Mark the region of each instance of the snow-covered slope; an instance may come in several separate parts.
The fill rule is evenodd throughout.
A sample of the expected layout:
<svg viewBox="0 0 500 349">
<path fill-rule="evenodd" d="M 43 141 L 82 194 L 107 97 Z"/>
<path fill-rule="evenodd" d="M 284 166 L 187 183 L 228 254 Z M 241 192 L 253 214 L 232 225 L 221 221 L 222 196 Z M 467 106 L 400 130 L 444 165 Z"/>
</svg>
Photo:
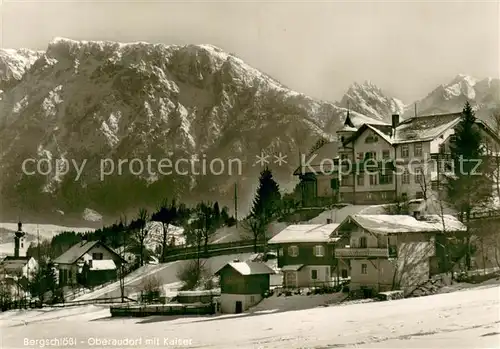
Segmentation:
<svg viewBox="0 0 500 349">
<path fill-rule="evenodd" d="M 355 83 L 351 86 L 343 97 L 340 103 L 341 107 L 347 107 L 351 110 L 378 120 L 390 122 L 392 114 L 403 114 L 405 107 L 404 103 L 399 99 L 387 96 L 382 90 L 370 81 L 367 81 L 361 84 Z"/>
<path fill-rule="evenodd" d="M 284 348 L 288 349 L 305 348 L 338 348 L 345 347 L 368 348 L 498 348 L 500 328 L 498 320 L 499 296 L 500 288 L 491 286 L 452 293 L 393 301 L 339 306 L 321 307 L 289 312 L 276 312 L 214 316 L 158 317 L 111 320 L 108 308 L 92 306 L 58 309 L 44 309 L 25 311 L 7 312 L 0 314 L 0 325 L 2 333 L 2 348 L 8 349 L 21 348 L 23 340 L 47 339 L 47 332 L 53 338 L 68 338 L 77 340 L 71 347 L 79 349 L 97 347 L 96 341 L 109 340 L 107 347 L 123 347 L 132 346 L 124 341 L 136 341 L 133 346 L 142 348 L 175 347 L 222 348 Z"/>
</svg>

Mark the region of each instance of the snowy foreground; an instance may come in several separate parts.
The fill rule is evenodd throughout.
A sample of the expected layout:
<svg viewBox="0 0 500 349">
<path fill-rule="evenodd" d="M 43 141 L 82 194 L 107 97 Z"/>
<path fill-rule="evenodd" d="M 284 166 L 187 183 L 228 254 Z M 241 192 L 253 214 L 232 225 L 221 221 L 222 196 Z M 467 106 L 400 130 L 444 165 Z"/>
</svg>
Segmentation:
<svg viewBox="0 0 500 349">
<path fill-rule="evenodd" d="M 75 339 L 76 343 L 65 347 L 82 348 L 156 348 L 160 347 L 199 348 L 329 348 L 340 347 L 385 348 L 500 348 L 499 302 L 500 286 L 482 286 L 473 289 L 426 297 L 384 302 L 325 307 L 289 312 L 196 317 L 154 317 L 138 319 L 113 319 L 109 317 L 109 310 L 103 307 L 91 306 L 48 311 L 10 312 L 0 314 L 0 348 L 35 348 L 44 346 L 33 342 L 41 339 L 66 338 Z M 60 344 L 44 347 L 64 347 Z"/>
</svg>

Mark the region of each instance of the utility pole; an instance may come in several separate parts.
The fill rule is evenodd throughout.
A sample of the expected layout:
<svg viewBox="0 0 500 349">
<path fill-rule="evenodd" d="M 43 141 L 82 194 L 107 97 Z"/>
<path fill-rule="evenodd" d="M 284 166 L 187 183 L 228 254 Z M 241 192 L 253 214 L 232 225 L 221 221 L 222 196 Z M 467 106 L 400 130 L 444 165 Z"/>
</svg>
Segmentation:
<svg viewBox="0 0 500 349">
<path fill-rule="evenodd" d="M 234 208 L 235 212 L 236 228 L 238 228 L 238 214 L 237 197 L 237 186 L 238 182 L 236 178 L 236 181 L 234 185 Z"/>
<path fill-rule="evenodd" d="M 417 103 L 415 103 L 414 106 L 414 116 L 417 117 Z"/>
</svg>

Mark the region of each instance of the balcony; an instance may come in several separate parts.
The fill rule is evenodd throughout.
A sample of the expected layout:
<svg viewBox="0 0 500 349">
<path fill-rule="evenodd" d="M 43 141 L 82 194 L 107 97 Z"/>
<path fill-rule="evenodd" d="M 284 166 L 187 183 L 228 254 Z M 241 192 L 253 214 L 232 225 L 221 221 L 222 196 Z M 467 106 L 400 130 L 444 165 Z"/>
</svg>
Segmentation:
<svg viewBox="0 0 500 349">
<path fill-rule="evenodd" d="M 383 248 L 340 248 L 335 250 L 335 257 L 338 258 L 395 258 L 397 253 L 396 254 L 397 249 L 392 246 L 388 248 L 387 247 Z"/>
</svg>

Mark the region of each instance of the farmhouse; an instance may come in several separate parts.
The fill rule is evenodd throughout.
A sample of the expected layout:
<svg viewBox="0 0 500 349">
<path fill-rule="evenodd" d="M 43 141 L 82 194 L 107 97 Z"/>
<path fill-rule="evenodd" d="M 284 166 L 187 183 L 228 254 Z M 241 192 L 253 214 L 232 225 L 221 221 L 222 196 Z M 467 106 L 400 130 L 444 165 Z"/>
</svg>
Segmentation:
<svg viewBox="0 0 500 349">
<path fill-rule="evenodd" d="M 121 256 L 100 241 L 90 241 L 82 240 L 53 261 L 59 272 L 59 283 L 62 285 L 74 285 L 83 280 L 90 285 L 96 285 L 116 278 L 117 269 L 121 264 L 126 262 Z"/>
<path fill-rule="evenodd" d="M 338 264 L 334 256 L 334 243 L 340 239 L 332 235 L 339 224 L 328 223 L 330 224 L 306 224 L 290 225 L 275 236 L 267 244 L 276 246 L 278 249 L 278 266 L 282 271 L 284 276 L 283 281 L 285 288 L 293 288 L 319 286 L 325 286 L 330 284 L 332 280 L 332 274 L 340 273 L 342 277 L 348 278 L 348 267 L 337 267 Z"/>
<path fill-rule="evenodd" d="M 230 262 L 219 269 L 215 274 L 220 276 L 220 284 L 221 288 L 220 305 L 222 313 L 240 313 L 255 305 L 261 301 L 264 295 L 270 289 L 270 275 L 276 273 L 264 263 L 256 262 Z"/>
<path fill-rule="evenodd" d="M 339 246 L 335 251 L 336 258 L 350 261 L 351 269 L 351 280 L 350 287 L 351 291 L 364 290 L 368 294 L 401 289 L 407 294 L 421 284 L 429 279 L 432 274 L 439 272 L 439 259 L 443 257 L 438 251 L 436 239 L 444 233 L 449 234 L 466 231 L 466 227 L 454 217 L 449 215 L 440 216 L 432 215 L 417 217 L 405 215 L 351 215 L 342 222 L 335 232 L 348 238 L 349 243 L 343 246 Z"/>
</svg>

